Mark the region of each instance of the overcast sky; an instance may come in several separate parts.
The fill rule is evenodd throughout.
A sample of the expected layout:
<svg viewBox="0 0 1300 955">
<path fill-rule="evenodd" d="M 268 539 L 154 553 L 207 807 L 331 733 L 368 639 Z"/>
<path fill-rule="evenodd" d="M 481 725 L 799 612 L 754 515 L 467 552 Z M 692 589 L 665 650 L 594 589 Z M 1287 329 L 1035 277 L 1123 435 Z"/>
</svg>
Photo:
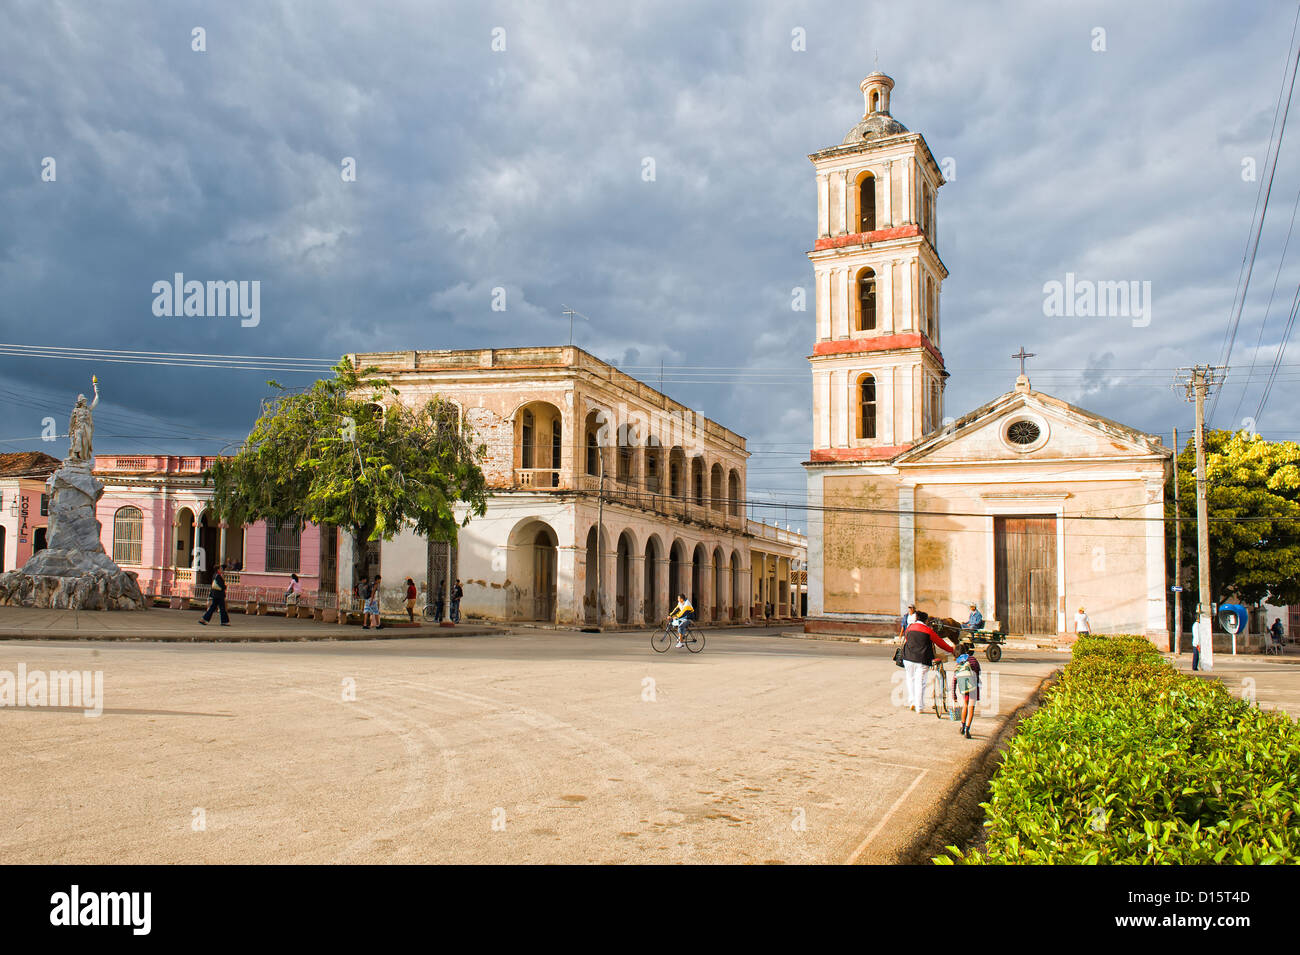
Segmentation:
<svg viewBox="0 0 1300 955">
<path fill-rule="evenodd" d="M 334 358 L 345 351 L 562 344 L 570 337 L 562 305 L 577 307 L 576 343 L 656 385 L 664 362 L 664 390 L 750 439 L 750 497 L 801 502 L 810 437 L 811 247 L 816 236 L 816 185 L 807 153 L 839 143 L 864 110 L 858 83 L 876 64 L 896 80 L 891 112 L 957 173 L 938 193 L 939 252 L 951 274 L 942 291 L 942 349 L 950 373 L 945 412 L 954 418 L 1011 388 L 1022 343 L 1035 387 L 1152 433 L 1191 426 L 1190 409 L 1170 387 L 1175 366 L 1220 360 L 1285 68 L 1296 3 L 967 2 L 398 2 L 118 3 L 7 0 L 0 24 L 0 342 L 175 352 Z M 47 414 L 64 430 L 72 399 L 98 374 L 105 397 L 97 416 L 96 451 L 220 452 L 248 432 L 270 373 L 0 357 L 0 449 L 67 450 L 35 439 Z M 1300 247 L 1277 269 L 1300 185 L 1296 128 L 1285 138 L 1228 383 L 1212 423 L 1234 427 L 1253 414 L 1300 277 Z M 179 271 L 189 279 L 260 280 L 260 324 L 243 328 L 237 318 L 155 317 L 153 284 Z M 1150 324 L 1121 317 L 1059 318 L 1044 315 L 1044 282 L 1078 280 L 1150 282 Z M 1291 410 L 1300 398 L 1295 348 L 1257 424 L 1266 437 L 1300 438 Z M 793 288 L 808 288 L 808 311 L 791 310 Z M 343 157 L 356 159 L 356 182 L 341 177 Z M 42 181 L 44 158 L 55 159 L 56 180 Z M 493 289 L 505 288 L 505 311 L 493 311 Z M 203 28 L 206 51 L 193 50 L 195 27 Z M 277 373 L 289 385 L 310 377 Z"/>
</svg>

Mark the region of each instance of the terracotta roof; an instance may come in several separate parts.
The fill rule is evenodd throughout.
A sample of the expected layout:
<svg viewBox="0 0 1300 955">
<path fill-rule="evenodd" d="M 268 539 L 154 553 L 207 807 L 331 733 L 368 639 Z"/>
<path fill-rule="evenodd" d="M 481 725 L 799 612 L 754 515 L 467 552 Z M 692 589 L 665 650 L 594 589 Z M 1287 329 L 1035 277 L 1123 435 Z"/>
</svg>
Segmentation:
<svg viewBox="0 0 1300 955">
<path fill-rule="evenodd" d="M 42 452 L 15 452 L 11 453 L 0 453 L 0 476 L 7 477 L 30 475 L 45 475 L 57 470 L 61 464 L 60 460 Z"/>
</svg>

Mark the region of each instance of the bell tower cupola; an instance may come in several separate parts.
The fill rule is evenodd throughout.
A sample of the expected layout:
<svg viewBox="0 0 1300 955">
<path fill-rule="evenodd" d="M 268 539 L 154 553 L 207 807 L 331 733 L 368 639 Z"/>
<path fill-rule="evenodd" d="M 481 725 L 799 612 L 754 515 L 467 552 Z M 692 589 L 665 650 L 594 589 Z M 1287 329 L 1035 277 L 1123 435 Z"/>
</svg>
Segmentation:
<svg viewBox="0 0 1300 955">
<path fill-rule="evenodd" d="M 895 82 L 888 76 L 879 72 L 874 72 L 863 80 L 860 86 L 865 98 L 864 118 L 877 113 L 889 114 L 889 96 Z"/>
</svg>

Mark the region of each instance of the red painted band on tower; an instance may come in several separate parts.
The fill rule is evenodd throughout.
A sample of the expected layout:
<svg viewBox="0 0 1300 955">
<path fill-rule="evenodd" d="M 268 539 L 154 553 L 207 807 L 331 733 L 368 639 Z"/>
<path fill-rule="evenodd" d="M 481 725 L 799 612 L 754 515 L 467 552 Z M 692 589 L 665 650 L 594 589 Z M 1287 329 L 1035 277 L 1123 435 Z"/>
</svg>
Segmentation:
<svg viewBox="0 0 1300 955">
<path fill-rule="evenodd" d="M 926 337 L 918 333 L 912 333 L 864 338 L 841 339 L 818 342 L 814 345 L 813 357 L 853 353 L 866 353 L 880 351 L 924 347 L 930 352 L 942 367 L 944 363 L 941 353 Z"/>
<path fill-rule="evenodd" d="M 836 248 L 840 248 L 851 245 L 875 242 L 921 235 L 922 231 L 918 225 L 910 224 L 891 228 L 831 237 L 819 238 L 815 241 L 814 251 Z"/>
<path fill-rule="evenodd" d="M 887 459 L 891 459 L 909 449 L 912 445 L 901 445 L 899 446 L 882 446 L 859 448 L 843 448 L 819 449 L 810 451 L 809 461 L 813 463 L 822 462 L 839 462 L 872 461 Z"/>
</svg>

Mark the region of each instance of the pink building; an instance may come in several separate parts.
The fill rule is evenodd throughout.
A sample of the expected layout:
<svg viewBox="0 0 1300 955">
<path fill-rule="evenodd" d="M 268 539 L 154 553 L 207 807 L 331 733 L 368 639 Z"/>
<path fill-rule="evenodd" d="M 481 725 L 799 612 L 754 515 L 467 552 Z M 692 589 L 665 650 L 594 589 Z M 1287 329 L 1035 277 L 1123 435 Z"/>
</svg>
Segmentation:
<svg viewBox="0 0 1300 955">
<path fill-rule="evenodd" d="M 213 490 L 202 476 L 217 458 L 209 456 L 140 455 L 100 455 L 95 456 L 94 474 L 106 487 L 96 509 L 104 548 L 121 568 L 138 573 L 141 588 L 146 594 L 187 596 L 204 590 L 216 565 L 223 562 L 229 567 L 226 577 L 234 601 L 254 591 L 284 592 L 293 572 L 298 574 L 304 591 L 333 593 L 337 584 L 337 532 L 310 524 L 301 529 L 269 527 L 265 521 L 234 529 L 217 520 L 209 507 Z"/>
<path fill-rule="evenodd" d="M 45 481 L 59 466 L 59 460 L 41 452 L 0 453 L 0 572 L 20 569 L 33 554 L 46 546 L 49 501 Z"/>
</svg>

